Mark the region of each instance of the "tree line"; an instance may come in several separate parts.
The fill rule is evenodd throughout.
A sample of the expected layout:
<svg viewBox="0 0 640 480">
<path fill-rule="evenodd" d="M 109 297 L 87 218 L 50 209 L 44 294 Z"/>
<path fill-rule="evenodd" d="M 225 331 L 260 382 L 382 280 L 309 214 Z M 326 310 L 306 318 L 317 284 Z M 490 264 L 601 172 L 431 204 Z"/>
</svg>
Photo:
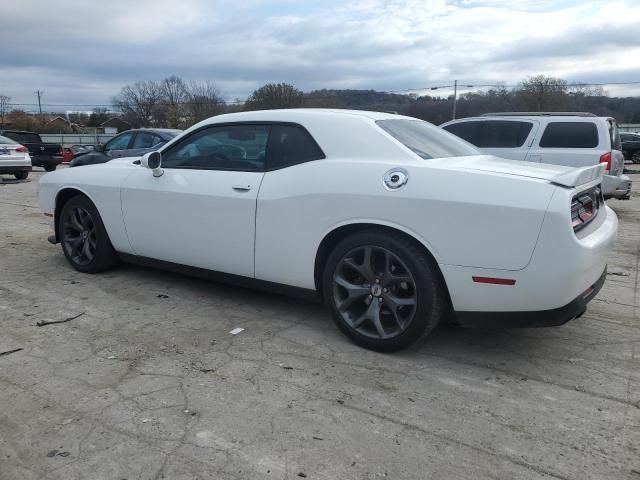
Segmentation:
<svg viewBox="0 0 640 480">
<path fill-rule="evenodd" d="M 436 96 L 380 92 L 373 90 L 317 90 L 305 92 L 288 83 L 269 83 L 257 89 L 244 101 L 225 102 L 219 89 L 212 83 L 185 82 L 180 77 L 172 76 L 159 82 L 145 81 L 125 86 L 113 101 L 114 108 L 122 113 L 124 117 L 135 126 L 152 125 L 174 128 L 185 128 L 205 118 L 222 113 L 251 110 L 307 107 L 312 108 L 350 108 L 397 112 L 439 124 L 451 119 L 453 110 L 453 97 L 443 98 Z M 486 91 L 463 92 L 458 96 L 456 108 L 457 117 L 468 117 L 490 112 L 509 111 L 586 111 L 602 116 L 612 116 L 620 123 L 640 123 L 640 97 L 609 97 L 601 86 L 571 85 L 564 79 L 542 74 L 525 78 L 514 89 L 499 85 Z"/>
<path fill-rule="evenodd" d="M 392 93 L 369 90 L 326 89 L 304 92 L 293 85 L 285 83 L 269 83 L 255 90 L 245 100 L 225 101 L 222 93 L 213 81 L 186 81 L 174 74 L 159 81 L 143 80 L 124 86 L 112 100 L 112 108 L 95 108 L 92 113 L 63 114 L 70 124 L 96 128 L 116 114 L 133 127 L 186 128 L 204 119 L 224 113 L 252 110 L 307 107 L 314 108 L 347 108 L 394 112 L 411 116 L 439 124 L 452 119 L 454 98 L 426 95 Z M 462 93 L 457 98 L 456 113 L 458 118 L 503 111 L 586 111 L 602 116 L 612 116 L 620 123 L 640 123 L 640 97 L 610 97 L 600 86 L 572 85 L 560 78 L 542 75 L 524 78 L 514 89 L 499 85 L 488 90 Z M 10 98 L 0 94 L 0 125 L 10 121 L 12 128 L 22 128 L 30 130 L 46 130 L 44 121 L 41 125 L 34 116 L 10 108 Z"/>
</svg>

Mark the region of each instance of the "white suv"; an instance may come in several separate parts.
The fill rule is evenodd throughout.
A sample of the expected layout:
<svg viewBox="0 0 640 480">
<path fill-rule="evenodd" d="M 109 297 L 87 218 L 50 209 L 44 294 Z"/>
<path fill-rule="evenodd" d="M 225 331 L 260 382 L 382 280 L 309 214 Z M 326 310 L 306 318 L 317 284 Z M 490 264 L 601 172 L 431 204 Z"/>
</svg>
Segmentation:
<svg viewBox="0 0 640 480">
<path fill-rule="evenodd" d="M 579 167 L 594 165 L 600 163 L 606 163 L 606 173 L 603 180 L 602 188 L 605 198 L 629 199 L 632 182 L 629 177 L 623 174 L 624 158 L 621 148 L 621 143 L 615 119 L 608 117 L 598 117 L 589 113 L 538 113 L 512 112 L 486 114 L 482 116 L 453 120 L 440 126 L 446 130 L 468 141 L 487 153 L 509 159 Z"/>
</svg>

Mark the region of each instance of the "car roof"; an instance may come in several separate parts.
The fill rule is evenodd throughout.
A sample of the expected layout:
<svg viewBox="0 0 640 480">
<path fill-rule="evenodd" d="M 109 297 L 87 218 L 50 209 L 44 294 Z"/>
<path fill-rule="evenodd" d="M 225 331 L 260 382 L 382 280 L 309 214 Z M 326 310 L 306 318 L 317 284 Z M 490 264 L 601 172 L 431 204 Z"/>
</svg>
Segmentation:
<svg viewBox="0 0 640 480">
<path fill-rule="evenodd" d="M 490 114 L 479 116 L 460 118 L 443 123 L 442 126 L 465 121 L 488 121 L 503 120 L 510 121 L 533 120 L 541 120 L 573 122 L 589 122 L 598 121 L 615 120 L 611 117 L 600 117 L 593 115 L 580 115 L 562 114 L 556 115 L 548 114 L 540 115 L 523 113 L 518 115 L 512 115 Z"/>
<path fill-rule="evenodd" d="M 366 118 L 372 120 L 378 120 L 396 118 L 417 119 L 395 114 L 362 110 L 337 109 L 315 108 L 295 108 L 289 109 L 259 110 L 224 114 L 209 118 L 200 123 L 201 124 L 243 121 L 281 121 L 286 122 L 301 123 L 312 118 L 331 117 L 351 117 Z"/>
</svg>

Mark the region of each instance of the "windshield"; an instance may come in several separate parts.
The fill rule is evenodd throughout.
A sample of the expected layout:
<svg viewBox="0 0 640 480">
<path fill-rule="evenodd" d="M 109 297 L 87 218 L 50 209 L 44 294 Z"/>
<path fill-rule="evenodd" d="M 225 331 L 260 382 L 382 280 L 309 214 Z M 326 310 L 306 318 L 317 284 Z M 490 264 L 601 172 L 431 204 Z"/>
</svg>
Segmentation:
<svg viewBox="0 0 640 480">
<path fill-rule="evenodd" d="M 477 148 L 456 136 L 424 121 L 418 120 L 398 119 L 378 120 L 377 122 L 378 126 L 402 143 L 423 159 L 479 155 L 483 154 Z"/>
</svg>

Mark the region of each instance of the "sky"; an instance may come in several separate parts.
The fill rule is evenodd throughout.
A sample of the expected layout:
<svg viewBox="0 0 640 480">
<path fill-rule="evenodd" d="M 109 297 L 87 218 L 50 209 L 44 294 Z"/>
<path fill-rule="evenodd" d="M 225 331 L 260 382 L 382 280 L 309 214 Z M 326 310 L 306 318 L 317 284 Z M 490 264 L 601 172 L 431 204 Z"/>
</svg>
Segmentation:
<svg viewBox="0 0 640 480">
<path fill-rule="evenodd" d="M 187 80 L 214 80 L 226 100 L 243 99 L 266 82 L 288 82 L 305 91 L 322 88 L 355 88 L 400 91 L 417 88 L 451 85 L 456 78 L 462 86 L 502 82 L 512 86 L 527 76 L 541 73 L 557 76 L 572 82 L 640 82 L 640 0 L 356 0 L 352 1 L 236 0 L 102 0 L 0 0 L 2 23 L 0 30 L 0 95 L 12 96 L 12 103 L 36 104 L 36 90 L 42 90 L 45 107 L 64 104 L 109 105 L 122 86 L 139 80 L 160 79 L 175 74 Z M 610 95 L 640 95 L 640 84 L 633 86 L 604 86 Z M 450 90 L 442 88 L 435 93 L 446 96 Z"/>
</svg>

